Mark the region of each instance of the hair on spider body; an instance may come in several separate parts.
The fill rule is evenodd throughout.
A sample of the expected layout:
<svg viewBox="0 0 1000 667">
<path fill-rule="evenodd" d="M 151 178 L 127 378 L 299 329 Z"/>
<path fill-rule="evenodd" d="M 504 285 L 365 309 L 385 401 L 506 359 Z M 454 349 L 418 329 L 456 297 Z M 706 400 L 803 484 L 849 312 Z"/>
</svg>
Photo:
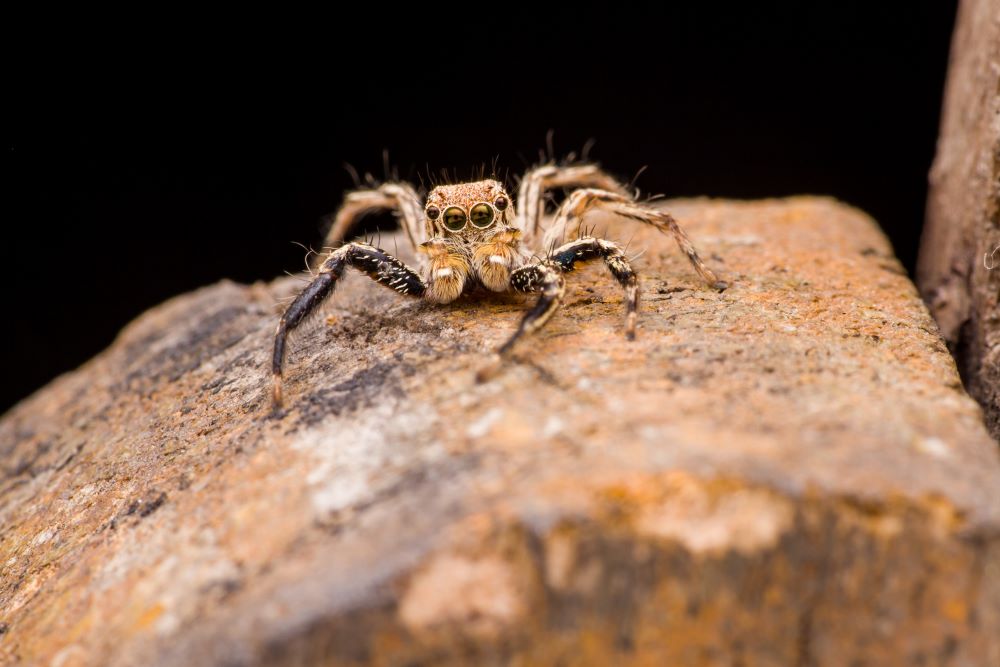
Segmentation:
<svg viewBox="0 0 1000 667">
<path fill-rule="evenodd" d="M 311 282 L 288 306 L 277 325 L 272 358 L 273 404 L 282 404 L 284 364 L 289 337 L 334 291 L 345 271 L 351 267 L 398 294 L 447 304 L 478 285 L 493 292 L 539 293 L 537 301 L 476 377 L 482 382 L 500 369 L 517 342 L 537 331 L 554 315 L 565 295 L 565 275 L 582 262 L 601 260 L 623 290 L 626 309 L 625 335 L 634 339 L 638 302 L 638 279 L 622 247 L 611 241 L 593 236 L 581 225 L 588 212 L 599 209 L 615 217 L 639 221 L 672 236 L 698 273 L 713 289 L 727 288 L 703 262 L 688 237 L 670 214 L 635 200 L 628 189 L 594 164 L 559 164 L 549 162 L 530 169 L 520 181 L 517 202 L 498 179 L 484 178 L 469 182 L 435 185 L 423 201 L 409 183 L 392 181 L 349 192 L 323 245 L 336 246 L 323 258 Z M 412 268 L 372 243 L 352 242 L 340 245 L 361 216 L 377 209 L 395 212 L 417 257 L 418 267 Z M 559 188 L 569 191 L 549 221 L 543 225 L 547 192 Z"/>
</svg>

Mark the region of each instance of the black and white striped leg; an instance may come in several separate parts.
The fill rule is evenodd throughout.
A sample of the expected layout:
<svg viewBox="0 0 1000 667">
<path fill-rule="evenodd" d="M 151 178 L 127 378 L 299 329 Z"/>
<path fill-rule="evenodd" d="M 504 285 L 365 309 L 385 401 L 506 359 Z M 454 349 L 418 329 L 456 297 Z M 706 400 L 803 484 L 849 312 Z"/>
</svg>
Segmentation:
<svg viewBox="0 0 1000 667">
<path fill-rule="evenodd" d="M 691 240 L 670 214 L 635 201 L 630 197 L 614 192 L 598 189 L 589 188 L 574 191 L 562 204 L 555 214 L 552 224 L 546 231 L 543 241 L 544 247 L 554 247 L 563 243 L 567 238 L 572 239 L 579 237 L 582 221 L 585 214 L 594 209 L 600 209 L 619 216 L 648 224 L 671 236 L 688 258 L 695 270 L 708 285 L 719 290 L 727 289 L 728 285 L 719 279 L 705 264 L 698 254 Z"/>
<path fill-rule="evenodd" d="M 361 271 L 380 284 L 390 288 L 400 294 L 417 297 L 423 297 L 427 288 L 419 274 L 379 248 L 359 243 L 350 243 L 330 252 L 321 265 L 315 278 L 294 300 L 282 316 L 276 329 L 272 361 L 272 398 L 276 408 L 282 404 L 282 377 L 288 334 L 300 325 L 333 291 L 345 268 L 349 266 Z"/>
<path fill-rule="evenodd" d="M 342 243 L 355 228 L 358 221 L 367 214 L 379 211 L 392 211 L 398 218 L 414 250 L 417 251 L 418 245 L 428 235 L 421 200 L 411 185 L 401 182 L 387 182 L 374 188 L 357 190 L 347 193 L 343 203 L 334 216 L 334 221 L 324 241 L 324 247 L 334 247 Z"/>
<path fill-rule="evenodd" d="M 561 304 L 565 291 L 565 281 L 562 268 L 559 263 L 551 260 L 544 260 L 538 264 L 522 267 L 511 273 L 511 287 L 522 292 L 542 292 L 530 311 L 524 315 L 515 333 L 502 345 L 497 350 L 490 363 L 477 373 L 477 380 L 481 382 L 493 376 L 507 357 L 518 340 L 537 331 L 548 321 Z"/>
<path fill-rule="evenodd" d="M 566 244 L 554 250 L 550 258 L 558 264 L 565 273 L 573 270 L 576 262 L 586 261 L 602 258 L 611 273 L 624 290 L 626 307 L 626 337 L 630 340 L 634 340 L 638 302 L 638 279 L 623 251 L 618 245 L 610 241 L 589 237 L 585 237 Z"/>
</svg>

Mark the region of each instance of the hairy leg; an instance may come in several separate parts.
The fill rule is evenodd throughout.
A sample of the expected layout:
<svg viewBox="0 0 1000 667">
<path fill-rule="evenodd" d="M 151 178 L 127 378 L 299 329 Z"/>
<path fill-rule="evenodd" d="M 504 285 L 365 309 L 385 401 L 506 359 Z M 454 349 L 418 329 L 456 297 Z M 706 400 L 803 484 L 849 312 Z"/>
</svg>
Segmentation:
<svg viewBox="0 0 1000 667">
<path fill-rule="evenodd" d="M 662 232 L 671 235 L 703 280 L 713 288 L 721 290 L 726 288 L 727 284 L 719 279 L 704 263 L 687 235 L 670 214 L 635 201 L 629 196 L 600 189 L 588 188 L 574 191 L 563 203 L 557 211 L 552 224 L 546 231 L 543 240 L 544 247 L 555 247 L 570 239 L 579 238 L 583 217 L 589 211 L 597 209 L 653 226 Z"/>
<path fill-rule="evenodd" d="M 418 274 L 396 258 L 375 247 L 359 243 L 350 243 L 330 252 L 320 266 L 316 277 L 293 301 L 282 316 L 276 329 L 272 359 L 272 399 L 276 407 L 282 404 L 282 379 L 288 334 L 300 325 L 334 290 L 346 267 L 350 266 L 364 273 L 377 282 L 403 295 L 423 297 L 428 287 Z"/>
<path fill-rule="evenodd" d="M 419 243 L 429 235 L 425 224 L 422 204 L 420 198 L 410 184 L 399 182 L 388 182 L 375 188 L 356 190 L 348 193 L 334 217 L 334 221 L 324 241 L 324 247 L 334 247 L 344 242 L 359 220 L 365 215 L 376 211 L 389 210 L 396 214 L 415 252 Z"/>
<path fill-rule="evenodd" d="M 518 291 L 527 292 L 541 292 L 540 296 L 530 311 L 525 314 L 515 332 L 504 344 L 499 347 L 488 365 L 482 368 L 477 374 L 477 381 L 485 381 L 494 375 L 499 369 L 504 359 L 508 357 L 515 343 L 524 336 L 532 334 L 543 326 L 557 310 L 562 301 L 565 291 L 565 281 L 562 268 L 556 261 L 544 260 L 539 263 L 519 268 L 511 274 L 511 286 Z"/>
<path fill-rule="evenodd" d="M 515 344 L 523 337 L 539 330 L 551 317 L 561 304 L 565 291 L 565 279 L 563 274 L 573 271 L 576 263 L 602 258 L 608 269 L 625 291 L 626 313 L 626 338 L 634 340 L 638 300 L 638 281 L 635 273 L 620 247 L 615 243 L 602 239 L 585 237 L 556 248 L 549 257 L 541 262 L 515 270 L 511 275 L 510 285 L 513 289 L 523 292 L 541 292 L 541 296 L 530 311 L 526 313 L 514 334 L 498 348 L 490 362 L 477 373 L 477 381 L 484 381 L 495 375 Z"/>
<path fill-rule="evenodd" d="M 611 241 L 589 237 L 584 237 L 559 247 L 550 255 L 550 259 L 558 263 L 564 272 L 571 272 L 577 262 L 602 258 L 610 272 L 624 290 L 626 307 L 626 337 L 631 340 L 635 338 L 635 330 L 638 302 L 638 281 L 637 276 L 620 247 Z"/>
<path fill-rule="evenodd" d="M 517 225 L 525 234 L 526 242 L 532 244 L 539 234 L 539 225 L 544 213 L 544 196 L 547 191 L 557 188 L 596 188 L 624 195 L 629 194 L 624 186 L 594 164 L 560 165 L 550 163 L 535 167 L 526 172 L 521 180 L 518 193 L 519 214 Z"/>
</svg>

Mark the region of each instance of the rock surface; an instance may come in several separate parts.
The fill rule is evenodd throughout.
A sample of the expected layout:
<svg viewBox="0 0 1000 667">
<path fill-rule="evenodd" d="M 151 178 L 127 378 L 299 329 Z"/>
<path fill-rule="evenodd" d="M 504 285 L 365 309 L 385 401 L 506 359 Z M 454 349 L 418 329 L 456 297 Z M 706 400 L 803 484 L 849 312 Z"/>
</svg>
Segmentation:
<svg viewBox="0 0 1000 667">
<path fill-rule="evenodd" d="M 968 390 L 982 405 L 990 431 L 1000 441 L 1000 0 L 962 0 L 956 23 L 938 149 L 931 173 L 926 225 L 918 265 L 918 284 L 957 359 Z"/>
<path fill-rule="evenodd" d="M 278 303 L 302 285 L 291 277 L 251 286 L 222 283 L 166 302 L 129 325 L 110 349 L 17 406 L 0 421 L 0 657 L 0 662 L 35 665 L 697 665 L 1000 665 L 1000 458 L 930 316 L 871 219 L 828 198 L 797 198 L 762 202 L 675 201 L 668 204 L 731 288 L 720 294 L 705 288 L 670 240 L 635 224 L 612 228 L 611 238 L 634 238 L 643 293 L 637 341 L 624 341 L 621 294 L 599 265 L 571 276 L 565 306 L 504 373 L 482 385 L 472 379 L 489 350 L 506 338 L 526 305 L 523 297 L 474 297 L 444 307 L 409 301 L 352 274 L 317 327 L 294 342 L 286 383 L 286 411 L 270 413 L 267 368 Z"/>
</svg>

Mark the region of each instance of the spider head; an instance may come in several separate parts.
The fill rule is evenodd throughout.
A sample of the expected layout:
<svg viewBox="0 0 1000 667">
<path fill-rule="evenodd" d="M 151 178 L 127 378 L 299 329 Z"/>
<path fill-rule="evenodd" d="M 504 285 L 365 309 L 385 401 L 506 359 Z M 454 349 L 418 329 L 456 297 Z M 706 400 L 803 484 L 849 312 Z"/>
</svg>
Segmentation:
<svg viewBox="0 0 1000 667">
<path fill-rule="evenodd" d="M 447 237 L 454 236 L 475 237 L 505 227 L 514 216 L 513 201 L 500 182 L 490 179 L 480 181 L 440 186 L 433 189 L 426 198 L 425 213 L 427 225 L 433 236 Z"/>
</svg>

